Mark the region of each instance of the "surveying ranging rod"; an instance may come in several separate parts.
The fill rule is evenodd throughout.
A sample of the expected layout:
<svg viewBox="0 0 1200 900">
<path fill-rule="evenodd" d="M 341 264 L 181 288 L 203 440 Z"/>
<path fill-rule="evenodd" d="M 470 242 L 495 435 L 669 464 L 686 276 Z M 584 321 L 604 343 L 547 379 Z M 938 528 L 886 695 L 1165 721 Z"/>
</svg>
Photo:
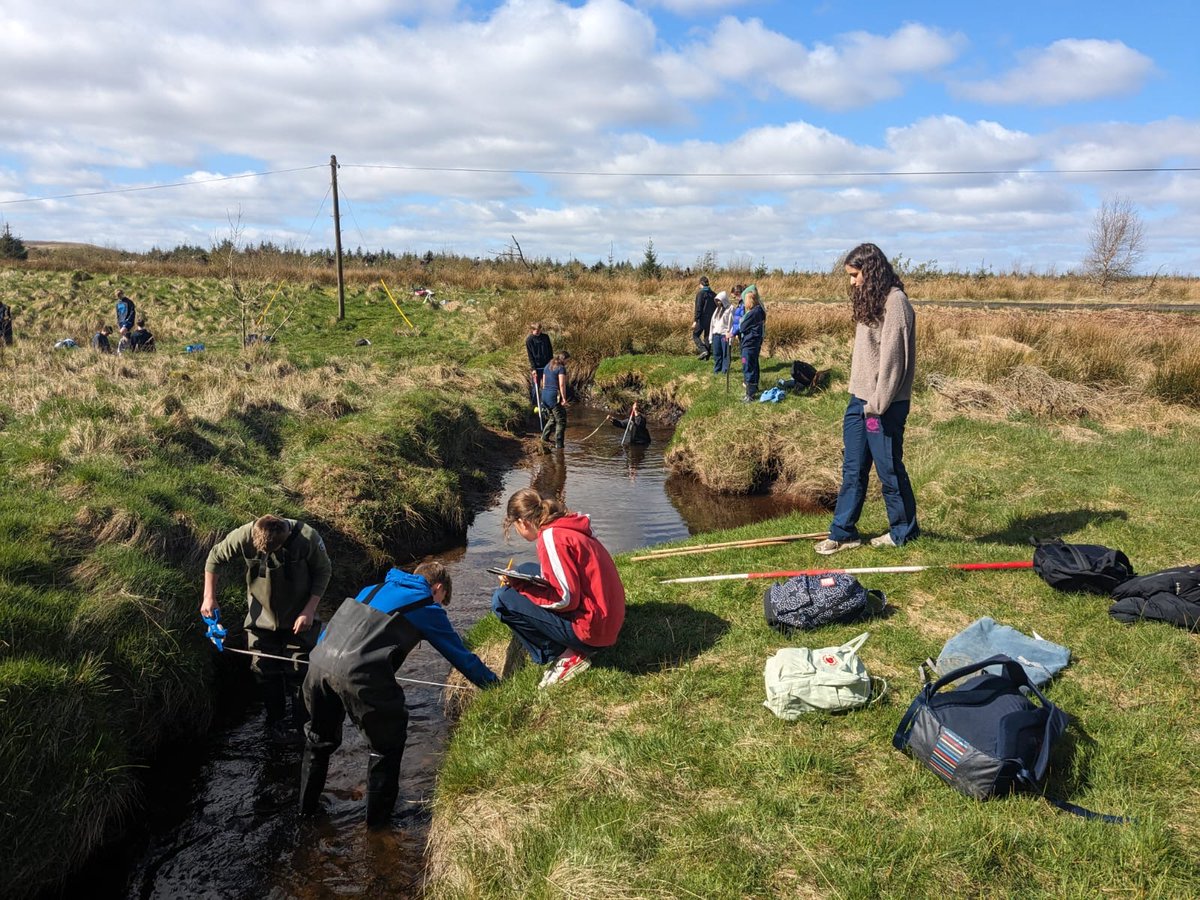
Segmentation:
<svg viewBox="0 0 1200 900">
<path fill-rule="evenodd" d="M 857 575 L 868 574 L 889 574 L 912 573 L 929 570 L 942 569 L 968 571 L 1033 568 L 1033 561 L 1015 561 L 1010 562 L 970 563 L 931 565 L 869 567 L 859 568 L 819 569 L 729 574 L 698 576 L 660 580 L 660 584 L 672 584 L 695 583 L 728 580 L 767 579 L 777 579 L 808 575 L 815 576 L 839 574 Z"/>
</svg>

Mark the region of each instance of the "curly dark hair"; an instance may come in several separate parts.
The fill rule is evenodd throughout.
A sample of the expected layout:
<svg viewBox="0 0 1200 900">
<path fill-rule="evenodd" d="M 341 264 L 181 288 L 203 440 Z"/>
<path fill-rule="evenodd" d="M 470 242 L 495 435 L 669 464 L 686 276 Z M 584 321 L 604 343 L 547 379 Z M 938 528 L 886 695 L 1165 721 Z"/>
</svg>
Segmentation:
<svg viewBox="0 0 1200 900">
<path fill-rule="evenodd" d="M 870 325 L 881 321 L 887 296 L 893 287 L 904 290 L 904 285 L 879 247 L 871 243 L 862 243 L 846 254 L 844 265 L 860 270 L 863 275 L 862 286 L 849 285 L 849 294 L 852 304 L 852 318 L 854 322 Z"/>
</svg>

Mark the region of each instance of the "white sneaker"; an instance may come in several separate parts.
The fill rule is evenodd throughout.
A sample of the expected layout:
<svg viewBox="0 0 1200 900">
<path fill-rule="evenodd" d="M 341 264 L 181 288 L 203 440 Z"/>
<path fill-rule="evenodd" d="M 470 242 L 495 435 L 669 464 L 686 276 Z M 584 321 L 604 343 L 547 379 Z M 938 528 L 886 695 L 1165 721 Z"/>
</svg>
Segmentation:
<svg viewBox="0 0 1200 900">
<path fill-rule="evenodd" d="M 814 545 L 814 549 L 817 554 L 824 555 L 831 555 L 840 551 L 853 549 L 861 546 L 861 541 L 856 539 L 845 541 L 838 541 L 831 539 L 825 539 Z"/>
<path fill-rule="evenodd" d="M 539 689 L 567 681 L 584 671 L 590 667 L 590 661 L 587 656 L 574 650 L 568 649 L 553 663 L 543 676 L 539 685 Z"/>
<path fill-rule="evenodd" d="M 877 548 L 897 547 L 889 532 L 885 532 L 885 533 L 870 540 L 870 546 Z"/>
</svg>

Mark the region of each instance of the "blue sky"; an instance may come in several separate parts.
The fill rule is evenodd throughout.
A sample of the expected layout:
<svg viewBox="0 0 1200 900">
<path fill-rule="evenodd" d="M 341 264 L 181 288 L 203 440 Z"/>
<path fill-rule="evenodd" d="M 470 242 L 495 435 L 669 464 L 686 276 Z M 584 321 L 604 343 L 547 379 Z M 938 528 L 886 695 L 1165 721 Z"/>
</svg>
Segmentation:
<svg viewBox="0 0 1200 900">
<path fill-rule="evenodd" d="M 452 0 L 215 0 L 187 7 L 138 0 L 100 7 L 82 0 L 0 1 L 0 218 L 26 240 L 81 241 L 128 249 L 214 243 L 230 236 L 309 249 L 332 246 L 328 157 L 339 157 L 344 245 L 491 257 L 515 239 L 534 257 L 639 260 L 650 239 L 662 261 L 691 265 L 701 257 L 801 269 L 827 268 L 849 246 L 870 239 L 892 254 L 962 269 L 1069 271 L 1080 266 L 1101 200 L 1128 196 L 1146 221 L 1145 271 L 1200 273 L 1200 172 L 1180 171 L 1200 166 L 1200 32 L 1186 3 L 1010 2 L 1004 4 L 659 0 L 456 2 Z"/>
</svg>

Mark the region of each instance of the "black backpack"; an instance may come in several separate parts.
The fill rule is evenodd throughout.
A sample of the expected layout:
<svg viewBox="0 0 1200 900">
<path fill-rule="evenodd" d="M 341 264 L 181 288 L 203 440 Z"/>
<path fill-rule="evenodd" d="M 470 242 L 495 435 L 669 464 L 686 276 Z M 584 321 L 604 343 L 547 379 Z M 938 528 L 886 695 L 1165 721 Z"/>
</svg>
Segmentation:
<svg viewBox="0 0 1200 900">
<path fill-rule="evenodd" d="M 1190 630 L 1200 628 L 1200 564 L 1172 568 L 1130 579 L 1115 587 L 1112 592 L 1115 601 L 1109 610 L 1109 614 L 1119 621 L 1129 624 L 1145 619 L 1165 622 Z"/>
<path fill-rule="evenodd" d="M 824 575 L 800 575 L 772 585 L 764 592 L 764 613 L 767 625 L 785 634 L 797 629 L 807 630 L 834 623 L 847 623 L 863 617 L 867 613 L 873 597 L 880 610 L 886 605 L 886 599 L 880 591 L 867 591 L 853 575 L 831 573 Z"/>
<path fill-rule="evenodd" d="M 1083 591 L 1109 595 L 1116 586 L 1130 579 L 1136 574 L 1127 556 L 1121 551 L 1099 545 L 1065 543 L 1060 538 L 1038 544 L 1033 557 L 1033 568 L 1050 586 L 1062 591 Z"/>
<path fill-rule="evenodd" d="M 1047 773 L 1052 747 L 1067 727 L 1070 718 L 1031 682 L 1022 664 L 1002 654 L 958 668 L 925 685 L 905 713 L 893 737 L 894 748 L 909 753 L 963 795 L 982 800 L 1024 789 L 1040 793 L 1040 785 Z M 1052 804 L 1070 813 L 1122 823 L 1121 817 L 1100 815 L 1065 802 L 1048 799 Z M 980 673 L 954 690 L 940 691 L 958 680 L 990 667 L 999 667 L 999 674 Z M 1031 702 L 1025 691 L 1037 699 L 1038 704 Z"/>
</svg>

